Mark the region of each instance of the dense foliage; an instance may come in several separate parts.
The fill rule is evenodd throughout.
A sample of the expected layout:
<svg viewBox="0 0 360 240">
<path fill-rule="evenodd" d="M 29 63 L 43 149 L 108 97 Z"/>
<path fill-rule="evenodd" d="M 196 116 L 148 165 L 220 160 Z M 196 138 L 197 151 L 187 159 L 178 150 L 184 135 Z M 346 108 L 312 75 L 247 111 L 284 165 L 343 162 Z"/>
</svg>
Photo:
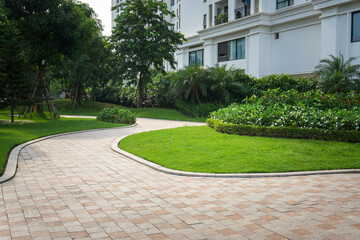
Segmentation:
<svg viewBox="0 0 360 240">
<path fill-rule="evenodd" d="M 212 119 L 220 120 L 225 123 L 230 123 L 242 125 L 264 126 L 273 127 L 291 127 L 315 129 L 336 130 L 360 130 L 360 95 L 354 93 L 327 95 L 320 92 L 311 91 L 304 93 L 300 93 L 294 90 L 284 92 L 278 90 L 270 90 L 266 92 L 260 97 L 255 96 L 249 99 L 244 100 L 244 104 L 233 104 L 226 108 L 220 109 L 210 115 Z"/>
<path fill-rule="evenodd" d="M 97 117 L 97 119 L 101 120 L 102 121 L 116 123 L 123 123 L 132 124 L 136 122 L 136 118 L 134 112 L 133 114 L 130 110 L 124 109 L 122 109 L 114 107 L 115 108 L 105 108 L 101 111 Z"/>
<path fill-rule="evenodd" d="M 345 61 L 344 56 L 340 53 L 338 57 L 331 55 L 329 59 L 322 59 L 319 64 L 315 68 L 316 72 L 314 73 L 319 77 L 318 82 L 318 87 L 323 91 L 327 93 L 343 92 L 354 91 L 360 91 L 360 64 L 352 64 L 355 60 L 355 58 L 350 58 Z"/>
<path fill-rule="evenodd" d="M 93 40 L 100 37 L 101 27 L 100 21 L 96 19 L 94 11 L 87 5 L 74 0 L 54 0 L 50 1 L 36 0 L 1 0 L 0 5 L 0 34 L 3 38 L 5 35 L 9 44 L 5 47 L 9 52 L 13 47 L 13 59 L 6 60 L 7 64 L 14 65 L 5 68 L 7 73 L 2 75 L 10 76 L 12 69 L 16 69 L 18 76 L 23 75 L 30 78 L 33 85 L 31 93 L 25 95 L 32 100 L 27 103 L 36 103 L 37 107 L 37 111 L 41 112 L 43 108 L 43 101 L 50 99 L 50 92 L 49 85 L 59 86 L 60 84 L 54 84 L 54 79 L 59 80 L 59 78 L 55 78 L 53 72 L 61 72 L 63 73 L 71 71 L 71 81 L 67 84 L 74 89 L 75 95 L 80 96 L 83 84 L 86 78 L 86 71 L 83 71 L 82 67 L 92 65 L 94 61 L 88 61 L 88 52 L 89 48 L 94 49 Z M 23 90 L 21 84 L 12 85 L 12 92 Z M 10 78 L 8 76 L 7 83 L 10 85 Z M 64 61 L 71 62 L 71 64 L 65 64 Z M 7 31 L 6 25 L 11 27 Z M 1 56 L 10 55 L 1 53 Z M 2 47 L 7 43 L 1 43 Z M 37 74 L 32 74 L 33 70 Z M 11 83 L 15 83 L 12 79 Z"/>
</svg>

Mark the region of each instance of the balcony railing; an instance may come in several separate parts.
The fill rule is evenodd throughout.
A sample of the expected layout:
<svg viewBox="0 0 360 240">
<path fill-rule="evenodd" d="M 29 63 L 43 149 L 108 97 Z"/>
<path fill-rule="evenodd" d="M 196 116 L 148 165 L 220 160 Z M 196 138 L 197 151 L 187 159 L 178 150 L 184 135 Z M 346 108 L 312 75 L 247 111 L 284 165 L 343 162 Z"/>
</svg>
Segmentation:
<svg viewBox="0 0 360 240">
<path fill-rule="evenodd" d="M 250 5 L 244 5 L 246 6 L 235 9 L 235 19 L 237 19 L 245 17 L 250 15 Z"/>
</svg>

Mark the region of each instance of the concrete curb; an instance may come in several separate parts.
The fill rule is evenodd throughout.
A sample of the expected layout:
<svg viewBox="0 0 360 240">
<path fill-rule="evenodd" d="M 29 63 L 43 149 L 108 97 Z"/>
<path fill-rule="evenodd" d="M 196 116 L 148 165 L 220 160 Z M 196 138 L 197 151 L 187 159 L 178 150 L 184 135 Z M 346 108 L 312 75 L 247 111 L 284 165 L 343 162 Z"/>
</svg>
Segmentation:
<svg viewBox="0 0 360 240">
<path fill-rule="evenodd" d="M 249 173 L 221 174 L 209 173 L 187 172 L 177 170 L 169 169 L 155 163 L 151 162 L 132 154 L 120 149 L 118 146 L 119 144 L 124 138 L 133 134 L 128 135 L 117 138 L 111 145 L 112 150 L 120 154 L 137 162 L 155 170 L 163 173 L 180 176 L 193 177 L 200 177 L 223 178 L 255 178 L 278 177 L 286 177 L 305 176 L 316 175 L 339 174 L 360 174 L 360 169 L 331 170 L 317 171 L 308 171 L 294 172 L 272 173 Z"/>
<path fill-rule="evenodd" d="M 116 129 L 122 129 L 134 127 L 137 125 L 136 123 L 131 125 L 122 127 L 97 129 L 85 130 L 71 132 L 52 135 L 40 138 L 30 141 L 18 145 L 12 149 L 7 160 L 7 165 L 6 165 L 4 173 L 0 177 L 0 184 L 1 184 L 10 180 L 15 177 L 17 169 L 18 161 L 18 157 L 20 153 L 21 150 L 25 147 L 32 144 L 52 138 L 56 137 L 69 135 L 73 134 L 89 132 Z"/>
</svg>

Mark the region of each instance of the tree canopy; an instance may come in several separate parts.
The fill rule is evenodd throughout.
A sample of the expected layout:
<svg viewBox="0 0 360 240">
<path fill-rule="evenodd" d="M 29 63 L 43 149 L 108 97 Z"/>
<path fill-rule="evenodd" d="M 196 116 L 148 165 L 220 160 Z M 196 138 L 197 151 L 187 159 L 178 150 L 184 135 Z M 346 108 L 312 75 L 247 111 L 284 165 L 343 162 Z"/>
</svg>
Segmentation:
<svg viewBox="0 0 360 240">
<path fill-rule="evenodd" d="M 138 99 L 138 107 L 143 107 L 143 90 L 146 80 L 150 77 L 149 68 L 152 67 L 164 71 L 164 61 L 168 62 L 174 69 L 176 62 L 173 54 L 177 51 L 178 47 L 185 39 L 181 33 L 175 32 L 171 29 L 172 24 L 165 20 L 163 16 L 174 15 L 167 10 L 167 5 L 161 1 L 151 0 L 127 0 L 119 5 L 121 12 L 115 20 L 116 24 L 113 30 L 113 34 L 111 40 L 116 53 L 116 57 L 118 64 L 118 69 L 121 75 L 126 79 L 133 80 L 137 80 L 139 98 Z"/>
<path fill-rule="evenodd" d="M 79 58 L 86 49 L 93 38 L 99 36 L 101 27 L 99 20 L 96 20 L 94 11 L 86 4 L 82 4 L 72 0 L 5 0 L 5 6 L 8 10 L 7 14 L 9 21 L 17 21 L 17 28 L 22 38 L 23 43 L 27 46 L 26 49 L 32 64 L 37 66 L 38 72 L 34 87 L 35 99 L 39 99 L 38 110 L 42 111 L 41 102 L 44 95 L 49 95 L 48 83 L 45 78 L 46 74 L 46 68 L 58 62 L 62 57 Z"/>
</svg>

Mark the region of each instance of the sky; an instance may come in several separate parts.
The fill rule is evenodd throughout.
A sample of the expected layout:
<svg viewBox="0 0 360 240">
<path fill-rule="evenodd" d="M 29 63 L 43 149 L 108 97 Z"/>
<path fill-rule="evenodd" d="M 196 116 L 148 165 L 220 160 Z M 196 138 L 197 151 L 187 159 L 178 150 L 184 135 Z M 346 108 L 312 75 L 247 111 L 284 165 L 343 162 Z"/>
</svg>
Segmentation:
<svg viewBox="0 0 360 240">
<path fill-rule="evenodd" d="M 91 8 L 93 8 L 96 13 L 98 17 L 101 21 L 104 29 L 103 34 L 105 36 L 110 36 L 111 34 L 111 0 L 78 0 L 78 1 L 89 4 Z"/>
</svg>

